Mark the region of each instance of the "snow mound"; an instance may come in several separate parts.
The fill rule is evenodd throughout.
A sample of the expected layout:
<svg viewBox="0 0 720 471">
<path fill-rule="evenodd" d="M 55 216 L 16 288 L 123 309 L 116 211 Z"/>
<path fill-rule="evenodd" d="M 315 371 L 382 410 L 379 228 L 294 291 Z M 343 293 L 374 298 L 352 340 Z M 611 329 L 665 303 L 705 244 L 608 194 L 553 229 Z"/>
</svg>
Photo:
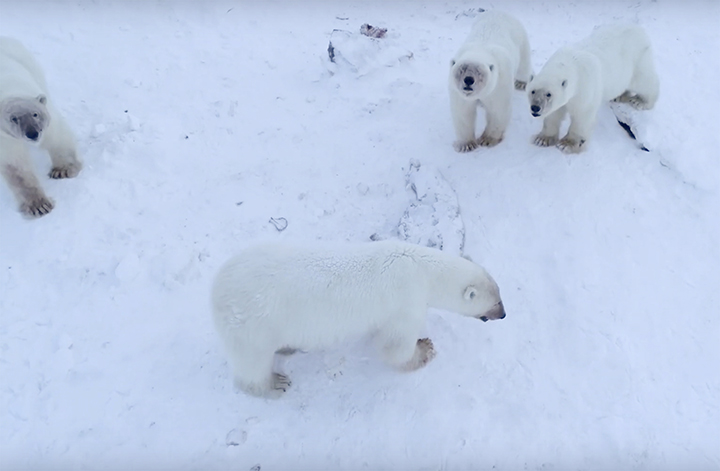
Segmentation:
<svg viewBox="0 0 720 471">
<path fill-rule="evenodd" d="M 394 38 L 384 34 L 378 38 L 367 36 L 368 25 L 364 25 L 362 31 L 352 32 L 345 30 L 336 29 L 331 32 L 328 48 L 328 56 L 327 67 L 331 74 L 341 73 L 345 71 L 358 77 L 366 75 L 383 68 L 395 66 L 413 58 L 413 53 L 397 44 Z M 383 31 L 382 29 L 375 28 L 373 29 Z"/>
<path fill-rule="evenodd" d="M 405 176 L 406 186 L 410 199 L 410 204 L 402 216 L 398 225 L 398 236 L 406 241 L 458 254 L 463 254 L 465 238 L 465 228 L 461 215 L 459 204 L 454 190 L 437 168 L 422 165 L 417 159 L 410 159 L 409 168 Z"/>
</svg>

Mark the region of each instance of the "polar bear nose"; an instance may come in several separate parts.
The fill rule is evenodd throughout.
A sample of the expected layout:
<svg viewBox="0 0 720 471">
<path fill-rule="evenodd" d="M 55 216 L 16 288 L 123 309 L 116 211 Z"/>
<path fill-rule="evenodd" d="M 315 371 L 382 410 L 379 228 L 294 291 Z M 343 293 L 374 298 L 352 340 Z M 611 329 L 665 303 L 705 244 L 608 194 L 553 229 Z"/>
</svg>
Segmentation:
<svg viewBox="0 0 720 471">
<path fill-rule="evenodd" d="M 37 139 L 39 134 L 38 133 L 37 131 L 33 129 L 28 129 L 25 134 L 28 139 L 35 140 Z"/>
<path fill-rule="evenodd" d="M 537 105 L 532 105 L 531 108 L 531 112 L 534 113 L 538 113 L 540 111 L 540 107 Z"/>
<path fill-rule="evenodd" d="M 474 78 L 470 76 L 466 76 L 464 79 L 464 83 L 468 86 L 470 86 L 474 84 Z"/>
</svg>

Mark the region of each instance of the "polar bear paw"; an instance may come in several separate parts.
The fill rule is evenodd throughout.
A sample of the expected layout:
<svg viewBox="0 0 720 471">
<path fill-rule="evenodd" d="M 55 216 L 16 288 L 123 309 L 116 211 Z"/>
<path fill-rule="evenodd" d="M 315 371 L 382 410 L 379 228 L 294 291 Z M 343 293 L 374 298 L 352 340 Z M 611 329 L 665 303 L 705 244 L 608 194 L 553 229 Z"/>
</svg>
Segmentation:
<svg viewBox="0 0 720 471">
<path fill-rule="evenodd" d="M 624 103 L 628 104 L 635 109 L 640 110 L 646 110 L 650 109 L 649 105 L 647 100 L 641 96 L 636 94 L 632 94 L 626 91 L 623 94 L 612 100 L 613 102 Z"/>
<path fill-rule="evenodd" d="M 424 338 L 417 341 L 417 351 L 419 355 L 420 364 L 419 367 L 424 366 L 432 360 L 437 354 L 434 348 L 433 342 L 428 338 Z"/>
<path fill-rule="evenodd" d="M 278 395 L 279 395 L 287 391 L 292 384 L 288 376 L 278 373 L 272 373 L 272 387 L 275 392 L 276 390 Z"/>
<path fill-rule="evenodd" d="M 73 178 L 77 176 L 81 170 L 81 166 L 77 164 L 68 164 L 66 165 L 52 168 L 49 174 L 49 177 L 55 179 Z"/>
<path fill-rule="evenodd" d="M 403 369 L 407 371 L 413 371 L 423 367 L 429 363 L 436 355 L 432 341 L 428 338 L 425 338 L 417 340 L 416 347 L 413 357 L 410 361 L 405 364 Z"/>
<path fill-rule="evenodd" d="M 526 90 L 527 82 L 516 80 L 515 79 L 514 86 L 516 88 L 514 89 L 523 91 Z"/>
<path fill-rule="evenodd" d="M 263 397 L 272 399 L 276 399 L 280 397 L 288 390 L 291 385 L 290 379 L 285 375 L 273 372 L 270 376 L 268 380 L 264 380 L 260 382 L 253 382 L 247 381 L 243 378 L 235 376 L 234 381 L 234 385 L 235 389 L 257 397 Z"/>
<path fill-rule="evenodd" d="M 38 196 L 23 202 L 20 206 L 20 211 L 25 216 L 29 218 L 39 218 L 51 212 L 54 207 L 54 203 L 53 200 L 45 196 Z"/>
<path fill-rule="evenodd" d="M 475 140 L 464 142 L 461 143 L 457 142 L 453 145 L 456 151 L 461 153 L 465 153 L 473 151 L 479 147 L 479 143 Z"/>
<path fill-rule="evenodd" d="M 558 142 L 558 137 L 553 135 L 550 136 L 541 134 L 536 134 L 538 135 L 534 136 L 533 143 L 540 147 L 546 147 L 555 146 Z"/>
<path fill-rule="evenodd" d="M 584 139 L 580 139 L 568 137 L 565 137 L 557 143 L 557 148 L 561 150 L 564 154 L 576 154 L 582 152 L 584 149 L 584 145 L 586 141 Z"/>
<path fill-rule="evenodd" d="M 503 139 L 502 135 L 498 137 L 493 136 L 483 133 L 477 141 L 478 144 L 483 147 L 493 147 L 500 143 Z"/>
</svg>

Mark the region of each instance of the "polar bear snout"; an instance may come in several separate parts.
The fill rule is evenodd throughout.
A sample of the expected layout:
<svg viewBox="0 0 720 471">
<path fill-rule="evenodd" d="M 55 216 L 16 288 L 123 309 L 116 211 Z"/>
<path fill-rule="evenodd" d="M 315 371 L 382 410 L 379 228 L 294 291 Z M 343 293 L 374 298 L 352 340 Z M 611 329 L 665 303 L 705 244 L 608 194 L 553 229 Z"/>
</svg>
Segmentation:
<svg viewBox="0 0 720 471">
<path fill-rule="evenodd" d="M 540 107 L 537 105 L 531 105 L 531 114 L 536 117 L 539 116 L 540 111 Z"/>
<path fill-rule="evenodd" d="M 21 98 L 23 99 L 9 99 L 0 104 L 0 129 L 9 135 L 17 139 L 26 139 L 32 142 L 37 142 L 40 138 L 42 132 L 49 125 L 49 115 L 42 103 L 35 100 Z"/>
<path fill-rule="evenodd" d="M 477 318 L 485 322 L 489 320 L 494 320 L 505 319 L 506 315 L 503 303 L 504 302 L 500 301 L 492 308 L 488 312 Z"/>
<path fill-rule="evenodd" d="M 464 95 L 469 97 L 475 93 L 480 91 L 485 87 L 487 80 L 487 72 L 480 66 L 464 63 L 462 64 L 457 64 L 453 74 L 455 83 L 457 87 Z"/>
<path fill-rule="evenodd" d="M 29 139 L 33 141 L 37 140 L 39 136 L 39 131 L 33 128 L 30 128 L 25 131 L 25 136 Z"/>
</svg>

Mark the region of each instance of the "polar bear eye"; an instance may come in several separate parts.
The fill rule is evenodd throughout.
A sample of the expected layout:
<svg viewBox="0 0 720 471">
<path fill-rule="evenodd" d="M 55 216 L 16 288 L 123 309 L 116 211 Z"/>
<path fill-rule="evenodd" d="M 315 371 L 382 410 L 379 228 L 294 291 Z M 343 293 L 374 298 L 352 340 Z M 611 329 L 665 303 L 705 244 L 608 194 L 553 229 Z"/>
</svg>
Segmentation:
<svg viewBox="0 0 720 471">
<path fill-rule="evenodd" d="M 535 94 L 535 90 L 532 90 L 531 93 L 533 96 Z"/>
<path fill-rule="evenodd" d="M 38 114 L 37 113 L 33 113 L 33 117 L 36 118 L 38 117 Z"/>
<path fill-rule="evenodd" d="M 16 117 L 12 117 L 11 120 L 14 124 L 17 124 L 18 122 L 18 118 Z"/>
<path fill-rule="evenodd" d="M 551 98 L 552 94 L 551 96 L 551 93 L 547 93 L 546 96 L 547 98 Z"/>
</svg>

